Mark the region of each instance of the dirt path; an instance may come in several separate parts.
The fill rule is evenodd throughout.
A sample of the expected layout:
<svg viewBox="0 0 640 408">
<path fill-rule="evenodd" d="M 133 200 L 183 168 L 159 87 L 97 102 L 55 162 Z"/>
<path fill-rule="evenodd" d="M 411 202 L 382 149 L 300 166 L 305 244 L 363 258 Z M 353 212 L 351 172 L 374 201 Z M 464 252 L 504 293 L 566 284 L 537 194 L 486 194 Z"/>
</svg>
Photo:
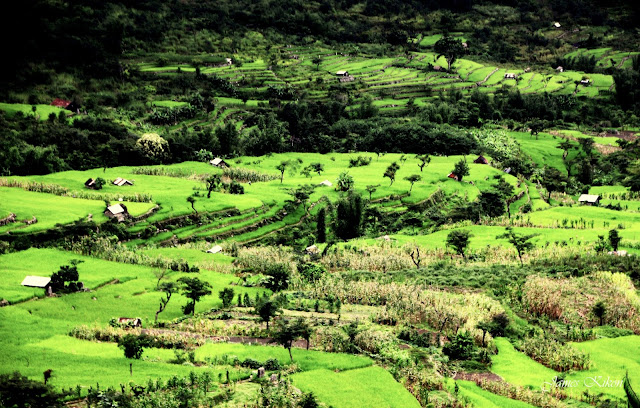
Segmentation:
<svg viewBox="0 0 640 408">
<path fill-rule="evenodd" d="M 455 380 L 459 380 L 472 381 L 476 382 L 482 379 L 492 381 L 504 381 L 501 377 L 496 374 L 488 372 L 478 373 L 457 372 L 453 378 Z"/>
</svg>

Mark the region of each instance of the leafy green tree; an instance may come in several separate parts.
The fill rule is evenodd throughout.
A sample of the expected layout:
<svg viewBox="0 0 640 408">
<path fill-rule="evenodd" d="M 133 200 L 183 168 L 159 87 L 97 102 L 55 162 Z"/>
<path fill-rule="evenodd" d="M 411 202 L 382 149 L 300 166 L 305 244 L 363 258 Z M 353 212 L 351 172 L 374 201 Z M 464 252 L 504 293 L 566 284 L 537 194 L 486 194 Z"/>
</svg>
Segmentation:
<svg viewBox="0 0 640 408">
<path fill-rule="evenodd" d="M 76 266 L 84 261 L 74 259 L 70 261 L 70 265 L 62 265 L 59 270 L 51 275 L 51 282 L 50 280 L 51 290 L 55 293 L 72 293 L 81 290 L 81 285 L 79 281 L 79 272 Z"/>
<path fill-rule="evenodd" d="M 293 362 L 293 359 L 291 350 L 293 343 L 300 335 L 298 328 L 295 324 L 293 324 L 288 321 L 282 319 L 277 322 L 275 331 L 272 336 L 274 341 L 278 343 L 288 350 L 290 357 L 291 362 Z"/>
<path fill-rule="evenodd" d="M 566 160 L 569 150 L 573 149 L 574 145 L 568 140 L 563 140 L 563 141 L 559 143 L 556 147 L 563 150 L 563 160 Z"/>
<path fill-rule="evenodd" d="M 103 178 L 99 177 L 97 178 L 96 178 L 94 182 L 95 188 L 97 190 L 101 190 L 106 183 L 106 182 Z"/>
<path fill-rule="evenodd" d="M 392 185 L 395 180 L 396 174 L 400 167 L 396 162 L 392 162 L 387 168 L 384 173 L 382 177 L 388 177 L 390 180 L 390 186 Z"/>
<path fill-rule="evenodd" d="M 259 301 L 255 307 L 255 311 L 257 312 L 260 317 L 261 321 L 265 322 L 267 330 L 269 330 L 269 323 L 272 318 L 276 315 L 279 310 L 279 308 L 276 303 L 271 300 L 267 299 L 265 300 Z"/>
<path fill-rule="evenodd" d="M 316 71 L 319 71 L 319 65 L 321 64 L 322 60 L 321 56 L 318 55 L 318 56 L 313 57 L 312 62 L 316 67 Z"/>
<path fill-rule="evenodd" d="M 548 194 L 547 201 L 549 201 L 551 196 L 551 192 L 562 192 L 565 190 L 567 179 L 560 171 L 552 167 L 545 167 L 542 178 L 541 183 L 543 187 L 547 190 Z"/>
<path fill-rule="evenodd" d="M 182 284 L 182 294 L 189 299 L 191 299 L 191 303 L 192 307 L 189 307 L 192 315 L 196 314 L 195 313 L 195 304 L 204 296 L 211 294 L 211 286 L 207 281 L 202 281 L 196 277 L 192 278 L 188 277 L 183 277 L 176 281 Z"/>
<path fill-rule="evenodd" d="M 364 203 L 360 195 L 351 190 L 346 197 L 339 200 L 335 207 L 336 211 L 333 227 L 335 235 L 340 239 L 346 240 L 358 237 L 362 234 L 364 207 Z"/>
<path fill-rule="evenodd" d="M 156 133 L 145 133 L 136 141 L 136 148 L 153 163 L 162 163 L 170 157 L 169 147 L 169 143 L 163 138 Z"/>
<path fill-rule="evenodd" d="M 352 176 L 347 173 L 349 172 L 341 172 L 336 181 L 336 189 L 339 191 L 348 191 L 352 189 L 354 185 L 354 180 Z"/>
<path fill-rule="evenodd" d="M 449 246 L 453 247 L 457 254 L 461 255 L 464 258 L 466 258 L 465 251 L 468 246 L 471 235 L 472 236 L 470 231 L 466 230 L 452 230 L 447 236 L 446 242 Z"/>
<path fill-rule="evenodd" d="M 300 317 L 296 319 L 294 327 L 299 337 L 302 337 L 306 342 L 306 349 L 309 350 L 310 341 L 310 337 L 312 336 L 314 331 L 312 327 L 304 318 Z"/>
<path fill-rule="evenodd" d="M 280 180 L 281 178 L 281 183 L 282 185 L 284 174 L 284 173 L 291 162 L 288 160 L 284 161 L 280 161 L 282 162 L 280 164 L 276 166 L 276 169 L 280 171 L 281 175 Z"/>
<path fill-rule="evenodd" d="M 326 210 L 323 206 L 318 212 L 316 220 L 316 231 L 317 229 L 316 238 L 318 243 L 322 243 L 326 242 Z"/>
<path fill-rule="evenodd" d="M 458 178 L 458 181 L 462 181 L 463 177 L 469 175 L 469 167 L 465 160 L 463 159 L 462 159 L 456 163 L 454 167 L 453 172 Z"/>
<path fill-rule="evenodd" d="M 132 334 L 128 334 L 121 337 L 118 342 L 118 346 L 123 350 L 124 354 L 127 359 L 141 359 L 144 349 L 143 348 L 146 344 L 139 336 Z M 130 375 L 132 375 L 132 362 L 130 362 Z"/>
<path fill-rule="evenodd" d="M 472 357 L 474 346 L 473 339 L 470 334 L 464 332 L 455 335 L 453 339 L 443 347 L 443 353 L 453 360 L 466 360 Z"/>
<path fill-rule="evenodd" d="M 319 408 L 320 406 L 313 392 L 308 392 L 310 393 L 303 393 L 299 402 L 298 403 L 298 407 L 301 408 Z"/>
<path fill-rule="evenodd" d="M 599 318 L 599 326 L 603 326 L 603 319 L 606 313 L 606 306 L 603 301 L 599 301 L 593 306 L 592 310 L 593 314 L 598 318 Z"/>
<path fill-rule="evenodd" d="M 505 212 L 505 202 L 501 194 L 496 191 L 490 191 L 482 192 L 479 197 L 478 200 L 483 214 L 492 218 L 502 216 Z"/>
<path fill-rule="evenodd" d="M 428 165 L 431 161 L 431 157 L 427 154 L 422 154 L 424 155 L 417 155 L 416 157 L 420 162 L 418 163 L 418 167 L 419 167 L 421 172 L 422 172 L 424 167 Z"/>
<path fill-rule="evenodd" d="M 174 282 L 166 282 L 159 285 L 159 289 L 164 293 L 164 298 L 161 297 L 160 302 L 159 308 L 155 314 L 155 322 L 157 323 L 159 314 L 164 311 L 172 296 L 172 294 L 176 292 L 178 288 L 177 284 Z"/>
<path fill-rule="evenodd" d="M 239 136 L 239 133 L 234 123 L 230 121 L 226 125 L 216 128 L 215 133 L 215 137 L 217 138 L 220 145 L 220 154 L 223 156 L 227 156 L 233 153 L 237 148 Z"/>
<path fill-rule="evenodd" d="M 279 263 L 270 265 L 265 271 L 266 278 L 264 282 L 264 286 L 269 289 L 275 292 L 287 289 L 289 284 L 290 275 L 290 271 L 287 265 Z"/>
<path fill-rule="evenodd" d="M 372 194 L 373 193 L 374 193 L 380 185 L 381 184 L 376 184 L 378 185 L 368 185 L 366 186 L 366 190 L 369 194 L 369 199 L 371 202 Z"/>
<path fill-rule="evenodd" d="M 544 121 L 539 120 L 535 120 L 527 124 L 531 133 L 532 138 L 534 135 L 538 141 L 538 136 L 540 132 L 544 130 L 545 126 L 545 125 Z"/>
<path fill-rule="evenodd" d="M 505 233 L 496 237 L 496 239 L 506 239 L 513 245 L 517 252 L 522 267 L 523 265 L 523 261 L 522 257 L 524 253 L 534 248 L 534 244 L 529 240 L 540 234 L 520 235 L 514 231 L 512 227 L 507 227 Z"/>
<path fill-rule="evenodd" d="M 192 196 L 188 196 L 186 200 L 191 206 L 192 210 L 197 214 L 198 213 L 194 206 L 196 199 Z"/>
<path fill-rule="evenodd" d="M 613 251 L 617 251 L 618 249 L 619 244 L 622 238 L 621 237 L 616 229 L 613 229 L 609 231 L 608 236 L 609 243 L 611 246 Z"/>
<path fill-rule="evenodd" d="M 417 182 L 421 180 L 423 178 L 419 175 L 415 174 L 404 178 L 406 180 L 410 182 L 410 188 L 409 193 L 411 193 L 413 185 Z"/>
<path fill-rule="evenodd" d="M 23 408 L 60 408 L 65 407 L 63 398 L 66 394 L 56 392 L 53 387 L 38 381 L 32 380 L 16 371 L 11 374 L 8 373 L 0 374 L 0 407 Z"/>
<path fill-rule="evenodd" d="M 232 288 L 224 288 L 223 290 L 219 292 L 219 298 L 222 300 L 223 304 L 223 308 L 226 308 L 225 309 L 230 307 L 234 297 L 235 296 L 234 291 Z"/>
<path fill-rule="evenodd" d="M 211 193 L 216 190 L 219 189 L 222 184 L 222 179 L 220 175 L 218 174 L 214 174 L 210 176 L 205 180 L 205 181 L 207 185 L 208 195 L 207 193 L 207 198 L 211 198 Z"/>
<path fill-rule="evenodd" d="M 476 324 L 476 328 L 482 331 L 483 332 L 482 341 L 482 347 L 485 347 L 485 339 L 487 332 L 490 332 L 492 326 L 492 322 L 482 321 L 481 321 Z"/>
<path fill-rule="evenodd" d="M 465 50 L 461 40 L 453 38 L 448 35 L 443 35 L 434 45 L 434 50 L 437 54 L 436 60 L 444 55 L 448 65 L 448 71 L 450 72 L 453 64 L 460 56 L 464 55 Z"/>
</svg>

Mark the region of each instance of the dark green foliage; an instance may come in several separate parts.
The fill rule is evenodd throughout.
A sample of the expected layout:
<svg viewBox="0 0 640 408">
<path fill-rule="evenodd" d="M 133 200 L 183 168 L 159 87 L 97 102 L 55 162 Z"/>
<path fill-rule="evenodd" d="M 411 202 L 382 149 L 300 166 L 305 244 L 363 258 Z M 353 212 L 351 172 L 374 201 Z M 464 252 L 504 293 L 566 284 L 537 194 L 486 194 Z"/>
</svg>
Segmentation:
<svg viewBox="0 0 640 408">
<path fill-rule="evenodd" d="M 383 175 L 383 177 L 388 177 L 390 180 L 390 186 L 392 185 L 395 180 L 397 169 L 398 171 L 400 167 L 395 161 L 388 166 Z"/>
<path fill-rule="evenodd" d="M 196 277 L 192 278 L 188 277 L 183 277 L 176 281 L 182 284 L 182 294 L 192 301 L 186 306 L 188 307 L 184 311 L 186 315 L 190 311 L 193 315 L 195 312 L 195 303 L 201 299 L 204 296 L 211 294 L 211 286 L 207 281 L 202 281 Z M 192 306 L 188 306 L 189 304 Z"/>
<path fill-rule="evenodd" d="M 318 212 L 316 219 L 316 239 L 318 243 L 322 243 L 326 242 L 326 210 L 323 206 Z"/>
<path fill-rule="evenodd" d="M 364 203 L 360 195 L 352 191 L 350 191 L 347 196 L 339 200 L 336 206 L 336 212 L 333 227 L 334 232 L 337 238 L 345 240 L 358 237 L 362 234 L 363 221 Z"/>
<path fill-rule="evenodd" d="M 499 192 L 495 191 L 487 191 L 481 193 L 478 199 L 481 209 L 482 213 L 487 216 L 492 218 L 494 217 L 498 217 L 504 214 L 506 209 L 505 202 L 502 196 Z"/>
<path fill-rule="evenodd" d="M 280 319 L 282 320 L 278 320 L 275 331 L 272 336 L 274 341 L 281 345 L 288 350 L 290 357 L 291 362 L 293 362 L 293 359 L 291 350 L 293 343 L 296 339 L 300 337 L 300 333 L 299 328 L 295 323 L 292 323 L 284 319 Z"/>
<path fill-rule="evenodd" d="M 592 310 L 593 314 L 599 319 L 599 325 L 602 326 L 603 324 L 603 319 L 606 313 L 606 306 L 603 301 L 599 301 L 593 306 Z"/>
<path fill-rule="evenodd" d="M 640 408 L 640 399 L 635 392 L 632 387 L 629 379 L 628 372 L 625 375 L 623 385 L 624 383 L 624 389 L 628 400 L 628 404 L 630 408 Z"/>
<path fill-rule="evenodd" d="M 558 170 L 554 168 L 550 167 L 545 167 L 541 183 L 548 193 L 547 201 L 549 201 L 551 197 L 551 192 L 562 192 L 565 190 L 568 179 Z"/>
<path fill-rule="evenodd" d="M 55 408 L 64 406 L 63 400 L 64 394 L 57 393 L 51 386 L 43 384 L 41 382 L 31 380 L 17 372 L 10 374 L 0 374 L 0 407 L 15 408 Z"/>
<path fill-rule="evenodd" d="M 471 358 L 474 350 L 474 346 L 473 339 L 468 333 L 463 332 L 456 335 L 452 340 L 443 347 L 443 353 L 453 360 L 467 360 Z"/>
<path fill-rule="evenodd" d="M 415 174 L 404 178 L 406 180 L 410 182 L 410 188 L 409 192 L 411 192 L 414 184 L 415 183 L 421 180 L 423 178 L 419 175 Z"/>
<path fill-rule="evenodd" d="M 268 266 L 264 273 L 266 277 L 263 283 L 265 287 L 275 292 L 279 291 L 284 290 L 288 288 L 290 276 L 290 270 L 286 264 L 274 264 L 269 266 Z"/>
<path fill-rule="evenodd" d="M 461 255 L 465 258 L 465 251 L 469 243 L 470 237 L 472 236 L 470 231 L 466 230 L 453 230 L 447 235 L 446 244 L 453 247 L 457 254 Z"/>
<path fill-rule="evenodd" d="M 224 288 L 223 290 L 219 292 L 219 298 L 222 300 L 223 304 L 223 308 L 226 308 L 225 309 L 230 307 L 234 297 L 235 296 L 234 291 L 232 288 Z"/>
<path fill-rule="evenodd" d="M 617 251 L 618 249 L 619 244 L 622 239 L 617 230 L 613 229 L 609 231 L 608 235 L 608 239 L 609 243 L 611 246 L 613 251 Z"/>
<path fill-rule="evenodd" d="M 136 335 L 132 334 L 127 334 L 119 339 L 118 343 L 118 347 L 122 349 L 126 358 L 131 359 L 141 359 L 144 349 L 143 348 L 146 344 L 145 340 Z"/>
<path fill-rule="evenodd" d="M 316 408 L 320 407 L 320 406 L 313 392 L 308 392 L 310 393 L 303 393 L 299 402 L 297 406 L 300 408 Z"/>
<path fill-rule="evenodd" d="M 456 163 L 452 172 L 458 177 L 458 181 L 462 181 L 463 177 L 469 175 L 469 167 L 465 160 L 463 159 L 462 159 Z"/>
<path fill-rule="evenodd" d="M 336 188 L 338 191 L 342 191 L 344 192 L 348 191 L 352 189 L 354 185 L 354 178 L 346 172 L 341 172 L 336 181 Z"/>
<path fill-rule="evenodd" d="M 498 239 L 505 238 L 513 245 L 517 252 L 522 266 L 523 262 L 522 257 L 524 253 L 530 250 L 534 247 L 533 243 L 529 242 L 530 239 L 538 235 L 538 234 L 521 235 L 516 233 L 511 227 L 507 227 L 505 234 L 495 237 Z"/>
<path fill-rule="evenodd" d="M 69 293 L 76 292 L 82 289 L 81 284 L 79 281 L 79 274 L 76 266 L 83 261 L 78 260 L 72 260 L 70 265 L 62 265 L 58 271 L 52 274 L 50 283 L 53 293 Z"/>
<path fill-rule="evenodd" d="M 359 156 L 356 158 L 350 158 L 349 161 L 349 167 L 359 167 L 366 166 L 370 164 L 372 160 L 372 157 Z"/>
<path fill-rule="evenodd" d="M 320 279 L 326 271 L 325 267 L 321 264 L 313 263 L 302 263 L 298 265 L 298 271 L 303 278 L 308 282 L 314 282 Z"/>
<path fill-rule="evenodd" d="M 438 54 L 437 58 L 444 56 L 447 61 L 448 65 L 448 71 L 451 71 L 452 66 L 456 59 L 463 55 L 465 51 L 461 40 L 453 38 L 446 34 L 436 42 L 434 46 L 434 51 Z"/>
<path fill-rule="evenodd" d="M 255 307 L 255 310 L 260 317 L 262 321 L 266 323 L 267 331 L 269 328 L 269 321 L 276 315 L 280 308 L 278 306 L 274 301 L 268 299 L 264 300 L 259 301 Z"/>
</svg>

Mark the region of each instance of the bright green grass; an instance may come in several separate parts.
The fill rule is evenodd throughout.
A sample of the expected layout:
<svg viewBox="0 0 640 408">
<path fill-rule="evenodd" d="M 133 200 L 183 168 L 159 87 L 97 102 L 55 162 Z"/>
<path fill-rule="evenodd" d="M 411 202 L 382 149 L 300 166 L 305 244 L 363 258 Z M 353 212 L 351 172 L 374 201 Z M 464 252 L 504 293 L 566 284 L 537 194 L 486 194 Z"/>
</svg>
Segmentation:
<svg viewBox="0 0 640 408">
<path fill-rule="evenodd" d="M 20 285 L 25 276 L 30 275 L 49 277 L 63 265 L 69 264 L 72 259 L 84 261 L 78 265 L 79 278 L 87 288 L 94 288 L 99 285 L 116 279 L 126 281 L 140 277 L 153 277 L 151 269 L 147 267 L 106 261 L 54 249 L 41 249 L 31 248 L 25 251 L 11 253 L 0 256 L 0 264 L 2 264 L 2 280 L 0 280 L 0 297 L 12 302 L 31 298 L 35 296 L 43 296 L 44 289 L 24 287 Z"/>
<path fill-rule="evenodd" d="M 305 392 L 313 392 L 319 400 L 330 406 L 337 408 L 388 407 L 408 408 L 420 406 L 416 399 L 401 385 L 394 380 L 390 373 L 380 367 L 374 366 L 366 368 L 337 373 L 324 369 L 316 370 L 292 375 L 293 384 Z"/>
<path fill-rule="evenodd" d="M 561 134 L 570 136 L 576 138 L 591 138 L 595 140 L 593 142 L 604 145 L 617 146 L 619 145 L 615 142 L 620 139 L 613 137 L 601 137 L 585 134 L 579 131 L 573 130 L 560 130 L 559 133 Z"/>
<path fill-rule="evenodd" d="M 156 101 L 153 101 L 152 104 L 158 107 L 172 108 L 176 107 L 180 107 L 188 105 L 188 103 L 186 102 L 173 101 L 165 100 L 160 100 Z"/>
<path fill-rule="evenodd" d="M 163 176 L 151 176 L 132 173 L 133 167 L 106 168 L 106 173 L 101 170 L 73 171 L 55 173 L 44 176 L 31 176 L 27 179 L 40 182 L 58 184 L 75 191 L 84 189 L 84 183 L 87 178 L 98 175 L 108 181 L 120 177 L 134 181 L 134 185 L 120 187 L 107 183 L 99 193 L 122 194 L 142 193 L 151 195 L 154 202 L 161 205 L 162 209 L 152 217 L 152 220 L 191 213 L 192 209 L 186 198 L 199 189 L 205 197 L 196 198 L 195 208 L 199 211 L 218 211 L 223 209 L 236 207 L 241 210 L 256 207 L 260 207 L 263 203 L 262 199 L 284 197 L 286 192 L 275 191 L 271 194 L 262 192 L 260 187 L 256 183 L 252 186 L 245 185 L 246 194 L 239 196 L 214 192 L 210 200 L 206 198 L 205 183 L 195 180 Z M 206 163 L 187 162 L 164 167 L 171 169 L 186 170 L 198 174 L 207 174 L 220 173 L 220 169 L 216 169 Z"/>
<path fill-rule="evenodd" d="M 577 381 L 577 386 L 564 389 L 567 393 L 573 396 L 577 396 L 587 389 L 592 393 L 600 392 L 618 397 L 624 397 L 624 391 L 621 387 L 613 386 L 602 386 L 608 378 L 612 381 L 621 380 L 627 370 L 631 373 L 640 372 L 640 336 L 627 336 L 611 339 L 602 339 L 579 343 L 571 343 L 572 346 L 589 354 L 593 365 L 589 370 L 571 373 L 566 379 Z M 492 359 L 492 371 L 504 378 L 507 382 L 523 386 L 531 386 L 538 390 L 544 382 L 552 382 L 558 373 L 534 361 L 524 354 L 516 351 L 506 338 L 496 338 L 495 343 L 499 351 Z"/>
<path fill-rule="evenodd" d="M 618 211 L 597 207 L 578 205 L 571 207 L 554 207 L 544 211 L 535 211 L 528 215 L 528 219 L 535 225 L 542 226 L 550 226 L 563 225 L 563 220 L 578 222 L 584 221 L 588 222 L 587 228 L 604 229 L 621 228 L 620 234 L 624 238 L 629 239 L 634 241 L 640 238 L 640 214 L 636 213 L 627 213 L 623 211 Z M 593 221 L 593 227 L 591 227 L 591 221 Z"/>
<path fill-rule="evenodd" d="M 109 220 L 104 214 L 105 204 L 103 200 L 93 200 L 26 191 L 20 188 L 0 187 L 0 216 L 4 217 L 11 212 L 15 213 L 18 221 L 31 220 L 34 215 L 37 219 L 37 223 L 28 226 L 24 223 L 20 222 L 13 223 L 0 227 L 0 233 L 9 231 L 32 232 L 53 228 L 57 224 L 67 224 L 82 218 L 86 219 L 89 214 L 93 214 L 93 221 L 102 222 Z M 155 204 L 145 203 L 137 203 L 123 202 L 127 207 L 130 213 L 135 216 L 140 215 L 152 208 Z"/>
<path fill-rule="evenodd" d="M 472 403 L 474 407 L 481 408 L 529 408 L 533 406 L 521 401 L 514 400 L 485 391 L 473 382 L 469 381 L 456 381 L 460 391 L 461 395 L 467 398 Z"/>
<path fill-rule="evenodd" d="M 18 112 L 22 112 L 26 116 L 33 116 L 32 105 L 26 104 L 20 104 L 0 103 L 0 109 L 6 112 L 9 117 L 13 116 Z M 40 120 L 47 120 L 50 114 L 53 113 L 57 116 L 60 112 L 71 113 L 60 107 L 42 104 L 36 104 L 36 114 Z"/>
<path fill-rule="evenodd" d="M 290 363 L 289 353 L 286 349 L 275 344 L 271 346 L 249 345 L 226 343 L 209 343 L 197 349 L 196 354 L 198 359 L 203 360 L 208 357 L 220 357 L 224 355 L 236 356 L 241 360 L 251 358 L 262 362 L 271 359 L 277 359 L 281 364 L 286 364 Z M 303 371 L 322 369 L 331 370 L 347 370 L 368 367 L 373 364 L 372 360 L 367 357 L 355 355 L 339 353 L 327 353 L 319 351 L 293 348 L 292 353 L 294 363 L 298 365 Z"/>
<path fill-rule="evenodd" d="M 562 157 L 563 150 L 556 147 L 563 139 L 554 136 L 547 133 L 541 132 L 536 137 L 527 132 L 521 132 L 509 131 L 508 135 L 514 138 L 522 147 L 522 151 L 530 156 L 534 162 L 540 166 L 546 165 L 557 169 L 563 172 L 566 171 Z"/>
</svg>

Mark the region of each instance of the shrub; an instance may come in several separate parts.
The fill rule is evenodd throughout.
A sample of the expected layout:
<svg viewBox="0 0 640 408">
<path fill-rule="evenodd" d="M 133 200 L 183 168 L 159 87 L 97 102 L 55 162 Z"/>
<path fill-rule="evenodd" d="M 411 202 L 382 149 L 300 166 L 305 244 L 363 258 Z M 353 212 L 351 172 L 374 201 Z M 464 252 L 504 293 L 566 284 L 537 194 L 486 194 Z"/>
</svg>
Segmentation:
<svg viewBox="0 0 640 408">
<path fill-rule="evenodd" d="M 458 334 L 452 339 L 450 343 L 446 344 L 443 348 L 443 353 L 449 357 L 454 360 L 466 360 L 471 358 L 474 348 L 474 342 L 472 337 L 467 333 L 463 332 Z"/>
</svg>

